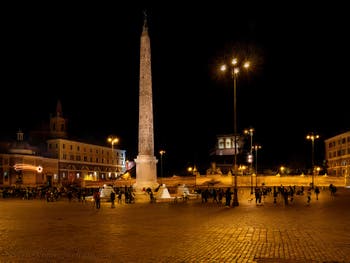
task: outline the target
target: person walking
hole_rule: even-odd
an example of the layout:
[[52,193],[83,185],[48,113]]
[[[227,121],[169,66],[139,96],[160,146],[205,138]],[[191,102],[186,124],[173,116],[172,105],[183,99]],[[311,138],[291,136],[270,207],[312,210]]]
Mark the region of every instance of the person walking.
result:
[[311,201],[311,188],[312,187],[308,188],[307,193],[307,205],[309,205]]
[[316,186],[315,189],[316,200],[318,200],[318,196],[320,192],[320,190],[318,186]]

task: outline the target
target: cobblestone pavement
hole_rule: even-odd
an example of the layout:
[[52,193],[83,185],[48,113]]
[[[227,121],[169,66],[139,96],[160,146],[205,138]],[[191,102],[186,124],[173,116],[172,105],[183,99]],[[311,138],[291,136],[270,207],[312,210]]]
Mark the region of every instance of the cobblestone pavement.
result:
[[214,204],[211,200],[203,205],[200,199],[174,203],[156,203],[116,204],[116,208],[112,209],[109,203],[103,203],[101,209],[94,208],[91,202],[85,204],[75,201],[70,203],[66,200],[48,203],[42,200],[0,199],[0,262],[176,262],[255,262],[259,263],[266,262],[350,262],[350,189],[338,189],[337,196],[331,198],[328,190],[322,191],[317,201],[314,195],[309,206],[306,202],[307,196],[296,196],[293,203],[285,206],[281,199],[274,205],[272,196],[268,196],[262,205],[256,205],[255,200],[248,202],[250,192],[239,190],[239,206],[231,208]]

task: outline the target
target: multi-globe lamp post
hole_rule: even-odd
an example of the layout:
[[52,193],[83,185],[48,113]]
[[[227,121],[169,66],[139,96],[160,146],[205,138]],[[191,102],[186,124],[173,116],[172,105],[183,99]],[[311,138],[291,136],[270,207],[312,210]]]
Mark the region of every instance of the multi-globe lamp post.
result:
[[251,194],[253,194],[253,152],[252,154],[253,148],[253,138],[254,130],[253,128],[249,128],[249,129],[244,130],[244,134],[246,134],[250,136],[250,147],[249,154],[248,158],[249,168],[251,183]]
[[[112,166],[114,166],[115,162],[114,146],[116,144],[119,142],[119,138],[115,136],[109,136],[107,139],[107,141],[111,144],[112,156]],[[115,176],[116,178],[116,173]]]
[[312,132],[313,133],[309,133],[306,137],[307,140],[311,140],[312,152],[311,158],[312,168],[312,189],[314,189],[314,176],[315,170],[314,172],[315,166],[315,148],[315,141],[317,138],[318,140],[320,136],[319,135]]
[[237,98],[236,94],[237,84],[237,80],[240,69],[241,68],[247,69],[251,66],[249,61],[244,61],[243,63],[239,63],[238,59],[237,58],[233,58],[230,64],[225,64],[220,67],[220,71],[225,71],[230,70],[231,76],[233,80],[234,90],[234,162],[233,166],[234,170],[234,182],[233,201],[232,205],[235,206],[239,206],[238,196],[237,181],[237,148]]

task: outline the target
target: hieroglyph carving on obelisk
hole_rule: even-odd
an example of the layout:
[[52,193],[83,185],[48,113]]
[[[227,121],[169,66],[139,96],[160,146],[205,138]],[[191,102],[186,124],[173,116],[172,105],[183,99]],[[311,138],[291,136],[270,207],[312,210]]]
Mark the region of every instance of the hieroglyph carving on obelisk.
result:
[[152,85],[151,62],[151,55],[150,40],[148,32],[147,19],[145,14],[143,29],[141,36],[140,51],[140,68],[139,91],[139,123],[138,146],[138,155],[135,160],[136,166],[136,182],[134,186],[135,188],[140,189],[151,187],[152,188],[158,186],[157,179],[157,160],[154,155],[154,140],[153,117]]

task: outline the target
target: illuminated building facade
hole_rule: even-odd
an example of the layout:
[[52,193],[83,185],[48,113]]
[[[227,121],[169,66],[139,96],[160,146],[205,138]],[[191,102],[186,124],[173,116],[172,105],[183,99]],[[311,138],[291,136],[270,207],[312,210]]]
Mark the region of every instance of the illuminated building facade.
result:
[[[226,134],[224,135],[217,135],[217,141],[214,149],[210,152],[211,162],[211,167],[207,173],[212,174],[227,174],[233,170],[233,160],[235,152],[239,156],[242,151],[243,141],[238,134],[236,137],[236,146],[235,143],[235,138],[233,134]],[[238,165],[243,161],[238,161]],[[237,146],[236,151],[234,150]]]
[[58,175],[54,182],[59,184],[72,183],[84,186],[84,181],[107,181],[114,180],[126,171],[126,154],[125,150],[113,149],[113,154],[111,147],[102,146],[76,141],[64,139],[49,139],[47,142],[47,147],[49,155],[52,156],[58,160]]
[[328,175],[350,177],[350,131],[349,131],[325,140],[325,154],[328,168],[327,171]]

